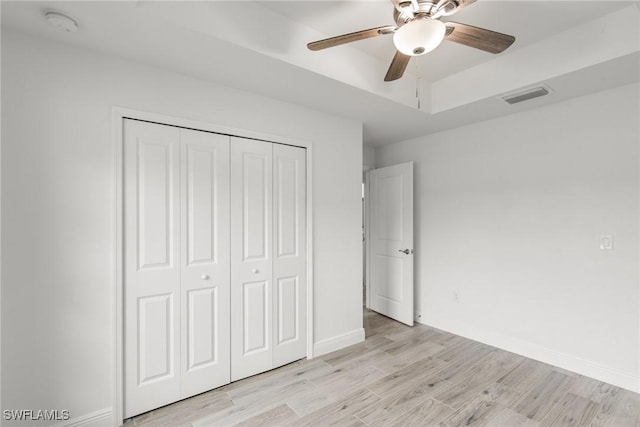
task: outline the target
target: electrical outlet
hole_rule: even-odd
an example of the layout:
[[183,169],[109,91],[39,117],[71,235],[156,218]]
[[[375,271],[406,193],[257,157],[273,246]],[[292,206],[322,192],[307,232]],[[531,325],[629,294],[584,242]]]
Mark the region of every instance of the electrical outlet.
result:
[[460,302],[460,295],[459,291],[454,290],[453,293],[453,300],[456,302]]

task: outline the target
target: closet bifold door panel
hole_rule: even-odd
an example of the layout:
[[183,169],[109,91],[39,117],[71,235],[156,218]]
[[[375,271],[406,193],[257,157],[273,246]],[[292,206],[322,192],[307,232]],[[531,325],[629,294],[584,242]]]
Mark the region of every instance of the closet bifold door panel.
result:
[[273,144],[267,142],[233,137],[231,143],[231,305],[231,380],[233,381],[272,369],[273,365],[272,329],[273,319],[272,303],[273,299],[272,238],[272,160]]
[[278,144],[273,144],[273,236],[273,274],[274,292],[273,305],[274,315],[273,334],[274,339],[273,362],[275,367],[306,357],[306,299],[306,150],[302,148]]
[[124,120],[124,414],[127,418],[225,384],[230,381],[229,336],[229,278],[230,274],[229,245],[229,137],[133,120]]
[[180,184],[179,162],[180,158],[180,129],[127,120],[124,124],[125,194],[125,257],[124,262],[125,278],[124,325],[125,347],[125,416],[131,416],[180,399],[180,323]]
[[232,349],[231,376],[232,382],[306,357],[306,151],[302,148],[234,137],[231,141],[231,272]]
[[182,189],[181,232],[181,356],[181,399],[230,383],[230,262],[229,247],[230,243],[229,218],[229,136],[181,129]]

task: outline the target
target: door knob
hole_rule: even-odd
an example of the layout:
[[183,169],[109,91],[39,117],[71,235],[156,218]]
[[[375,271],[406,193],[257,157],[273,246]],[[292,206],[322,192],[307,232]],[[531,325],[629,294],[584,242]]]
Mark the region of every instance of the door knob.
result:
[[405,249],[403,250],[399,250],[399,252],[401,252],[408,255],[408,254],[413,253],[413,251],[409,249]]
[[260,271],[258,269],[254,268],[252,269],[252,273],[256,274]]
[[201,279],[204,280],[209,280],[210,276],[206,274],[205,274],[201,276]]

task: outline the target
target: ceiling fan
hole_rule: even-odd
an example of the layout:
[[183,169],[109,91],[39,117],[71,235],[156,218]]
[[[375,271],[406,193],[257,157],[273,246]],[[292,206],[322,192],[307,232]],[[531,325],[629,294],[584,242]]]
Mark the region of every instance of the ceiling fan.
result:
[[384,81],[393,81],[402,77],[411,57],[426,54],[434,49],[445,39],[488,52],[496,54],[505,50],[515,41],[515,37],[497,32],[464,24],[453,22],[441,22],[441,18],[449,16],[477,0],[391,0],[394,6],[393,14],[396,25],[378,27],[337,36],[308,43],[307,46],[310,50],[315,51],[381,35],[393,34],[394,44],[397,50],[385,77]]

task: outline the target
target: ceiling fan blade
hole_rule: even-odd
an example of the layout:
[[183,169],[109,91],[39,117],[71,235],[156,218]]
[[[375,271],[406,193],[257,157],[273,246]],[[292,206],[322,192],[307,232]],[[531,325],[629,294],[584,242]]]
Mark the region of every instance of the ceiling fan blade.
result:
[[394,26],[381,26],[383,27],[378,27],[337,36],[329,38],[308,43],[307,48],[313,51],[316,51],[340,45],[381,35],[393,33],[397,28]]
[[447,28],[445,38],[450,41],[456,42],[461,44],[495,54],[500,53],[509,47],[515,41],[515,37],[489,30],[464,24],[453,22],[445,22]]
[[384,79],[387,82],[396,80],[402,77],[406,69],[408,64],[411,57],[407,55],[405,55],[398,51],[397,50],[395,55]]

